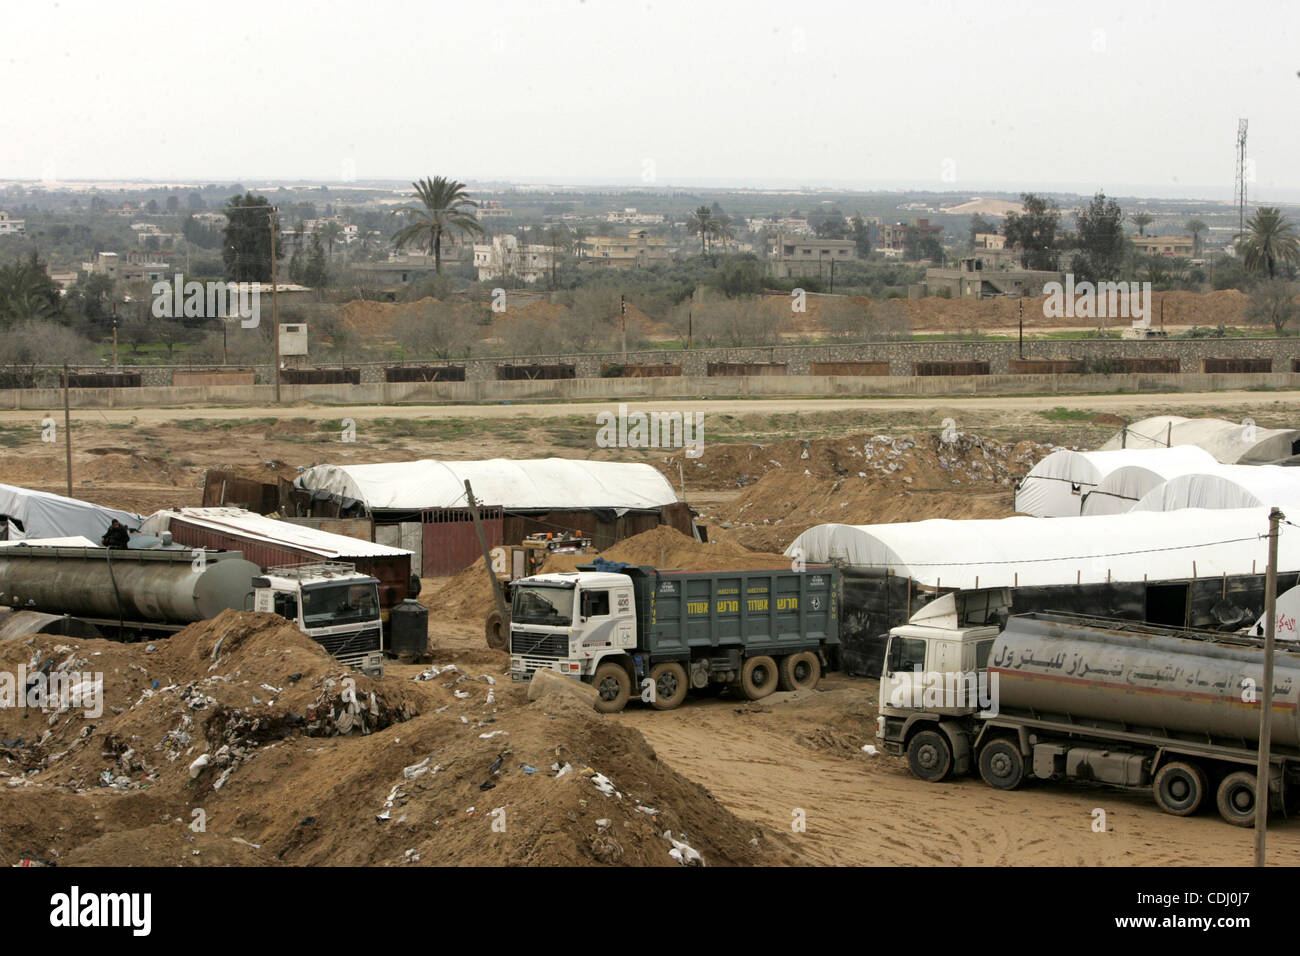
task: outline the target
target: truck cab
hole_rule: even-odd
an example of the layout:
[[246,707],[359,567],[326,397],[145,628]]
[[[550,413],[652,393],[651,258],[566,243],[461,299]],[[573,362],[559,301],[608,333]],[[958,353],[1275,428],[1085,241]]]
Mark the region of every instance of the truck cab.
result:
[[575,678],[591,678],[603,657],[627,654],[637,646],[636,610],[631,579],[627,574],[592,571],[575,571],[537,575],[513,581],[510,629],[511,677],[517,680],[528,679],[538,669],[551,669]]
[[357,667],[367,674],[377,675],[383,672],[384,646],[378,587],[380,583],[373,577],[357,572],[352,565],[343,563],[320,563],[270,568],[265,574],[252,579],[252,610],[277,614],[294,624],[340,661]]

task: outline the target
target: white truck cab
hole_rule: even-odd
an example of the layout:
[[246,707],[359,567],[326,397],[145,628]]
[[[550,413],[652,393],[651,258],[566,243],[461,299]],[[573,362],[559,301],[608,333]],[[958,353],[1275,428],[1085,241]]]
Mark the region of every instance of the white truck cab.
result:
[[575,571],[543,574],[517,580],[512,585],[512,606],[510,628],[511,676],[517,680],[527,679],[538,669],[553,669],[569,676],[590,678],[602,659],[611,655],[624,655],[637,646],[636,613],[632,581],[627,574],[595,571]]
[[377,675],[383,672],[383,635],[377,579],[358,572],[350,564],[332,562],[270,568],[252,581],[253,611],[278,614],[291,622],[342,662],[355,666],[365,673]]

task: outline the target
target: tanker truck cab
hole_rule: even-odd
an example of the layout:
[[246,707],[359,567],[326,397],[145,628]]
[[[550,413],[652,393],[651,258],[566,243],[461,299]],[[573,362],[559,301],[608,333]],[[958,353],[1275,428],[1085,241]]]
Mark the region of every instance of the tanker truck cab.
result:
[[344,563],[314,564],[271,568],[252,580],[253,611],[279,614],[323,646],[332,656],[369,674],[383,674],[383,633],[377,580]]
[[528,679],[537,669],[548,669],[589,681],[604,657],[625,656],[636,647],[637,636],[632,581],[626,574],[592,571],[578,571],[536,575],[513,582],[510,639],[512,679]]

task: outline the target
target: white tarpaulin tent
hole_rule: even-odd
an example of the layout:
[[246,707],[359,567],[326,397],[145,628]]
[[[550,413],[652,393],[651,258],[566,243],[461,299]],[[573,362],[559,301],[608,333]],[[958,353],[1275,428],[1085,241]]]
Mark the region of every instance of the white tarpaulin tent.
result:
[[1271,462],[1291,456],[1300,440],[1300,430],[1259,428],[1248,421],[1234,422],[1212,418],[1190,419],[1173,416],[1160,416],[1139,421],[1122,429],[1101,446],[1099,450],[1137,449],[1195,445],[1209,452],[1218,462],[1226,464]]
[[1153,489],[1134,504],[1133,511],[1171,511],[1190,508],[1223,509],[1278,506],[1294,508],[1300,505],[1300,469],[1268,465],[1216,465],[1212,468],[1176,477]]
[[8,519],[8,539],[14,540],[84,536],[97,544],[114,518],[132,530],[139,528],[142,519],[140,515],[108,508],[87,502],[48,493],[0,483],[0,515]]
[[357,465],[319,465],[304,472],[294,481],[297,487],[350,504],[355,501],[363,503],[368,511],[438,509],[465,505],[464,481],[468,479],[478,502],[511,510],[595,509],[656,510],[679,501],[670,483],[657,469],[647,464],[549,458],[536,460],[441,461],[428,459],[409,462]]
[[1016,489],[1015,510],[1020,513],[1041,517],[1079,516],[1085,497],[1100,485],[1106,477],[1121,467],[1142,467],[1158,472],[1167,470],[1176,473],[1188,472],[1199,466],[1214,464],[1214,459],[1200,448],[1158,448],[1081,452],[1062,449],[1047,455],[1032,468]]
[[[1048,522],[1029,517],[971,520],[932,519],[918,522],[859,526],[823,523],[804,532],[787,547],[786,554],[817,563],[836,561],[851,569],[887,569],[930,587],[973,588],[1087,584],[1263,573],[1267,562],[1268,508],[1182,511],[1174,513],[1134,512],[1114,516],[1064,517]],[[1279,538],[1279,569],[1286,572],[1300,571],[1300,531],[1284,528]]]
[[1118,514],[1130,511],[1142,497],[1170,480],[1209,468],[1221,467],[1208,452],[1196,446],[1176,446],[1171,448],[1136,452],[1142,456],[1140,463],[1126,464],[1110,472],[1084,499],[1082,511],[1084,515]]

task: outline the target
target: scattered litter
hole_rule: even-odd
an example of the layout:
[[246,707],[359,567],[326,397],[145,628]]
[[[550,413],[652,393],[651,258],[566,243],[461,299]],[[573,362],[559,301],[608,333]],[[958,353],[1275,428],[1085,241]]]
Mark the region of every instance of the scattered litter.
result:
[[862,747],[862,750],[870,756],[874,756],[879,753],[878,749],[872,744],[867,744]]
[[505,731],[498,730],[480,734],[479,739],[490,739],[498,735],[509,734]]
[[684,866],[704,866],[702,855],[684,841],[674,839],[671,831],[665,831],[663,837],[671,843],[673,848],[669,850],[669,855],[680,864]]

